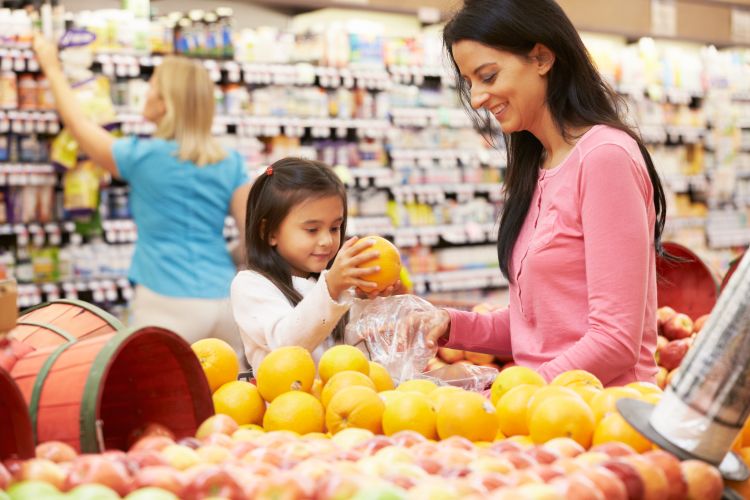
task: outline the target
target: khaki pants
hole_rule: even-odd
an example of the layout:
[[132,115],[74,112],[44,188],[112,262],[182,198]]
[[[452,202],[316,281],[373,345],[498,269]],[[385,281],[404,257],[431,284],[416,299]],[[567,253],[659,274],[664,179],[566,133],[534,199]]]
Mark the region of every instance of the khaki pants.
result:
[[131,302],[132,316],[130,326],[140,327],[147,326],[159,326],[175,332],[191,344],[205,338],[219,338],[230,344],[236,352],[240,362],[241,371],[245,370],[249,365],[246,359],[238,329],[233,317],[229,298],[223,299],[200,299],[172,297],[161,295],[141,285],[137,285]]

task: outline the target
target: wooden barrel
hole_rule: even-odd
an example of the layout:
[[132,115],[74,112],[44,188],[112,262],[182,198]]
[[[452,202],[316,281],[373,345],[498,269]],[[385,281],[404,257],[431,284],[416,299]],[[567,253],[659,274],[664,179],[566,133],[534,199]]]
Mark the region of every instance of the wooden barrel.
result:
[[729,281],[729,280],[736,270],[745,253],[741,254],[741,255],[736,258],[731,262],[727,271],[721,283],[720,291],[723,291]]
[[123,324],[116,318],[93,304],[78,300],[61,299],[39,305],[27,310],[19,317],[15,328],[8,333],[11,338],[28,345],[35,349],[62,345],[69,342],[113,332],[124,328]]
[[657,301],[659,307],[668,306],[695,319],[705,314],[710,313],[715,304],[719,294],[718,279],[708,266],[693,252],[685,246],[672,242],[664,242],[663,246],[666,252],[680,259],[676,261],[671,261],[657,256]]
[[12,368],[19,359],[30,352],[34,350],[31,346],[10,338],[3,336],[0,340],[0,369],[10,372]]
[[30,458],[34,456],[35,450],[29,413],[23,395],[10,375],[7,371],[0,369],[0,461],[9,458]]
[[187,342],[172,331],[156,327],[146,327],[139,329],[130,329],[33,351],[18,361],[11,373],[29,406],[35,443],[53,440],[66,442],[82,453],[100,452],[104,449],[127,449],[129,434],[149,423],[159,423],[171,429],[177,437],[193,436],[201,422],[214,413],[209,385],[198,360]]

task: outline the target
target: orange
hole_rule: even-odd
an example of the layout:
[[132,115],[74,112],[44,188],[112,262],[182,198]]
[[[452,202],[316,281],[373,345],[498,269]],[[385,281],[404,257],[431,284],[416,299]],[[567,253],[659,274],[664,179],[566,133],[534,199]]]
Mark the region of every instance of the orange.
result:
[[324,426],[324,410],[322,404],[315,397],[308,393],[300,391],[291,391],[282,394],[275,398],[267,408],[263,420],[263,426],[266,431],[286,430],[295,432],[301,435],[314,432],[323,432]]
[[584,370],[576,369],[575,370],[571,370],[558,374],[550,383],[550,385],[572,386],[577,385],[590,385],[603,390],[603,384],[596,376]]
[[344,429],[351,428],[359,428],[368,430],[376,434],[382,434],[382,416],[385,409],[385,404],[374,390],[364,386],[352,386],[343,388],[332,397],[326,409],[326,427],[332,435]]
[[512,367],[502,370],[495,379],[491,387],[491,394],[490,399],[493,405],[496,405],[501,396],[514,387],[522,384],[526,384],[538,386],[542,386],[546,385],[545,379],[533,370],[529,368],[521,366],[512,366]]
[[528,421],[529,429],[529,435],[536,444],[542,444],[554,438],[561,437],[570,437],[586,449],[590,447],[595,425],[595,419],[591,408],[580,398],[576,399],[566,396],[550,396],[541,401],[533,410]]
[[[363,268],[379,266],[379,270],[361,277],[362,279],[376,283],[377,287],[374,290],[381,291],[396,283],[400,276],[401,270],[401,262],[399,250],[388,240],[380,236],[375,235],[371,235],[363,238],[373,240],[374,244],[370,247],[366,248],[363,252],[374,251],[378,251],[380,255],[361,264],[359,267]],[[373,290],[366,290],[370,292]]]
[[233,418],[239,425],[254,424],[261,424],[265,410],[265,403],[260,394],[256,386],[248,382],[242,381],[232,381],[221,386],[212,396],[215,412],[219,414],[224,414]]
[[369,376],[370,368],[369,362],[364,353],[355,347],[348,345],[338,345],[329,349],[322,355],[318,367],[318,371],[324,385],[334,375],[339,372],[348,370],[361,372],[365,375]]
[[273,350],[262,360],[256,375],[257,385],[261,395],[266,401],[271,402],[281,394],[291,391],[299,391],[310,392],[315,376],[315,364],[309,351],[299,346],[287,346]]
[[399,397],[405,393],[394,390],[387,390],[385,391],[379,392],[379,396],[383,402],[387,405],[391,401]]
[[550,385],[539,388],[530,398],[528,402],[527,413],[527,425],[529,424],[529,420],[536,407],[542,403],[545,399],[553,397],[567,397],[577,401],[583,402],[583,399],[572,389],[567,387]]
[[315,378],[311,387],[310,393],[318,399],[321,400],[322,396],[323,383],[322,382],[319,378]]
[[498,420],[495,408],[488,399],[477,393],[466,391],[461,391],[451,395],[451,403],[442,405],[437,413],[437,429],[440,439],[446,439],[452,436],[460,436],[473,441],[491,441],[495,439],[499,426]]
[[389,436],[403,430],[414,430],[429,439],[437,439],[436,422],[436,414],[427,396],[416,392],[405,392],[386,401],[382,419],[383,433]]
[[745,422],[741,431],[742,438],[742,442],[744,447],[750,446],[750,418],[748,418]]
[[643,453],[652,449],[652,443],[644,437],[638,432],[617,412],[613,412],[608,414],[598,423],[594,432],[592,445],[597,445],[612,441],[622,442],[629,445],[639,453]]
[[239,374],[239,362],[236,354],[233,348],[226,342],[222,340],[214,338],[205,338],[194,343],[190,346],[198,358],[208,381],[209,387],[212,393],[224,384],[231,381],[236,380]]
[[375,385],[370,378],[360,372],[352,371],[343,371],[335,374],[323,387],[320,400],[326,408],[333,396],[340,390],[346,387],[353,386],[365,386],[375,391]]
[[527,414],[528,402],[536,391],[540,390],[539,386],[527,384],[523,384],[512,388],[504,394],[498,401],[496,405],[497,415],[500,429],[505,436],[524,435],[528,435]]
[[402,392],[406,391],[411,392],[418,392],[428,396],[435,390],[439,387],[433,382],[429,380],[423,379],[414,379],[405,381],[398,385],[396,390]]
[[578,385],[566,386],[576,392],[588,405],[595,395],[599,393],[602,389],[596,387],[596,386],[584,384],[576,384]]
[[608,387],[603,390],[592,398],[590,405],[594,413],[597,423],[608,413],[616,411],[616,401],[622,398],[630,398],[641,399],[641,393],[632,388],[622,387]]
[[441,386],[433,390],[428,396],[432,403],[437,412],[445,402],[450,402],[452,395],[461,390],[460,388],[453,386]]
[[394,389],[395,385],[389,373],[383,366],[376,362],[370,361],[369,364],[369,375],[375,385],[377,392]]
[[641,381],[631,382],[624,387],[636,389],[641,395],[645,396],[649,394],[662,394],[663,390],[657,385],[653,383]]

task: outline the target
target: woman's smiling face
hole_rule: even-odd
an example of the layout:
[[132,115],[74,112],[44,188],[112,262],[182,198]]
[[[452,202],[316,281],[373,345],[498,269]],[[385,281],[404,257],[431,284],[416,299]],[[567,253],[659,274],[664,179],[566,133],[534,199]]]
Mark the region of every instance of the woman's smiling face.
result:
[[526,56],[520,56],[504,50],[499,50],[471,40],[462,40],[452,45],[452,54],[462,76],[470,90],[472,108],[477,109],[486,108],[499,123],[504,134],[526,130],[532,131],[539,128],[546,106],[547,74],[555,57],[539,44]]

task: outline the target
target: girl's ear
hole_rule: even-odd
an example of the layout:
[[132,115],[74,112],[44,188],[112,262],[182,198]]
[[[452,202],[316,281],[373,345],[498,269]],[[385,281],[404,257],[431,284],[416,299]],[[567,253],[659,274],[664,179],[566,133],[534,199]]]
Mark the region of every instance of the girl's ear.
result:
[[540,76],[546,75],[551,70],[556,58],[555,54],[546,46],[540,43],[537,43],[532,50],[530,54],[531,58],[536,61],[537,70]]
[[[264,236],[266,232],[267,219],[261,219],[259,230],[259,235],[258,235],[261,240],[264,240]],[[277,245],[276,233],[269,235],[269,241],[267,242],[269,246],[273,247]]]

